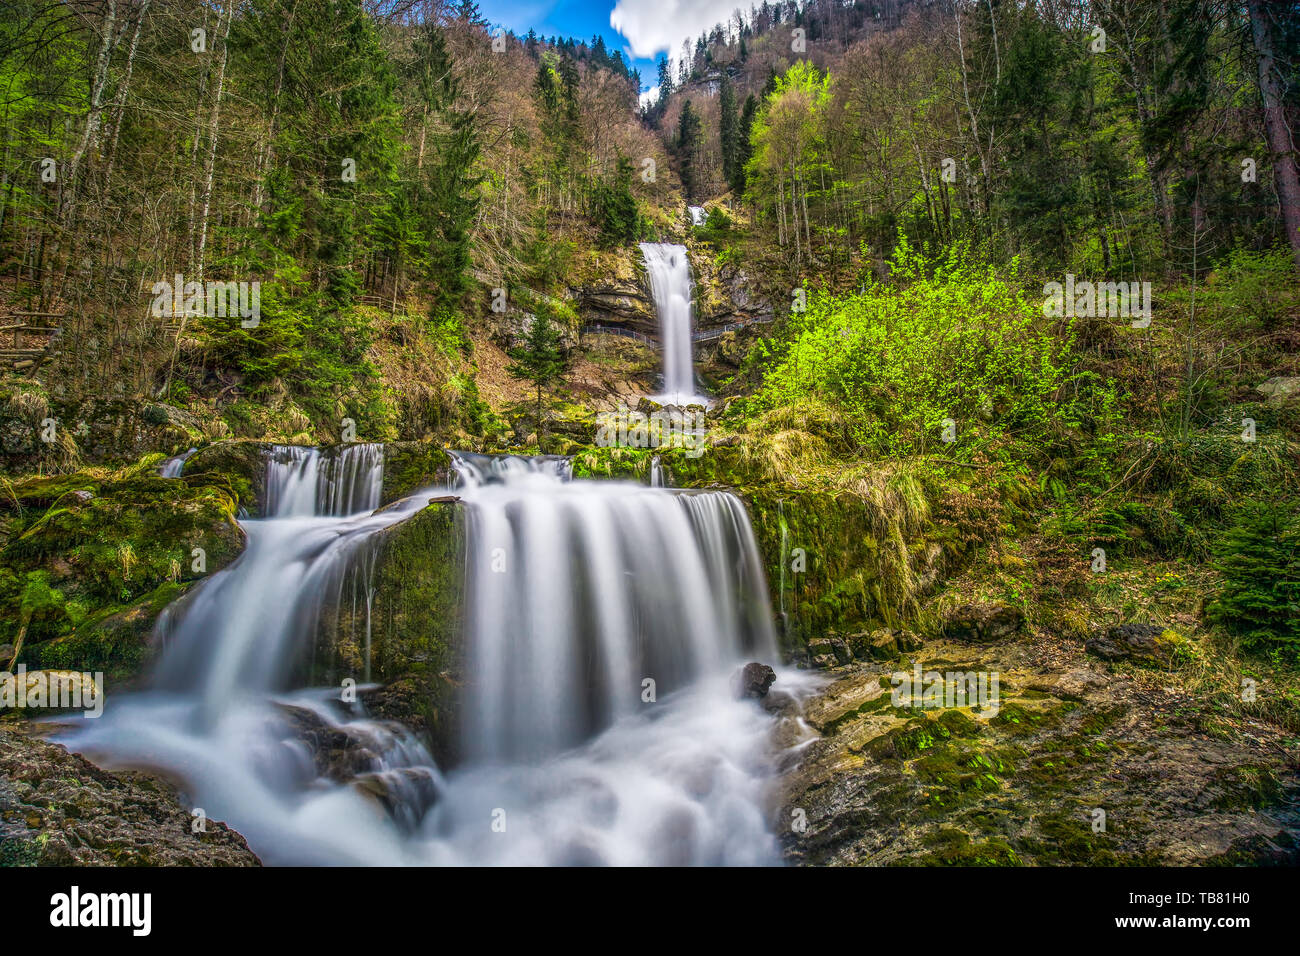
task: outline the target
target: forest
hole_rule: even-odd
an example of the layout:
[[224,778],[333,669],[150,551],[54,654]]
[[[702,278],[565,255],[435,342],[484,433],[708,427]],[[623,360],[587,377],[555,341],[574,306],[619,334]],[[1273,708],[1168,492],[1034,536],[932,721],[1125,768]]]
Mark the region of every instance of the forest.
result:
[[[505,30],[470,0],[7,0],[0,24],[0,669],[0,864],[393,864],[1257,866],[1300,862],[1300,10],[1285,0],[795,0],[741,6],[657,58],[653,76],[608,40]],[[73,686],[105,714],[87,722],[22,706],[27,681]],[[90,773],[157,773],[164,789],[74,782]],[[293,751],[307,768],[266,777],[267,754]],[[137,810],[76,823],[80,803]],[[168,721],[198,728],[183,742],[150,734]],[[287,810],[317,799],[328,828]],[[978,704],[951,694],[982,674]]]

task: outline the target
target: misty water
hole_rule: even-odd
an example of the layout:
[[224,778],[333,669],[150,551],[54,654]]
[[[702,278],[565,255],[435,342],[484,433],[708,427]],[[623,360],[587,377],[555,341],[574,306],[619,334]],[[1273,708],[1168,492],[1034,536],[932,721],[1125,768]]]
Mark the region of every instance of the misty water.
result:
[[[181,783],[190,804],[241,832],[266,863],[277,864],[767,864],[779,861],[767,798],[777,755],[771,737],[777,718],[733,693],[732,674],[748,659],[776,664],[776,642],[763,574],[744,507],[727,491],[681,492],[631,483],[570,481],[564,459],[459,456],[457,489],[467,513],[462,762],[443,770],[414,735],[394,723],[370,719],[359,704],[344,704],[340,688],[295,686],[325,613],[348,601],[367,615],[374,535],[407,518],[445,488],[430,488],[377,512],[384,474],[382,445],[350,445],[332,451],[279,447],[267,457],[265,517],[241,522],[249,540],[244,554],[163,613],[156,636],[163,648],[147,691],[110,698],[104,717],[66,727],[61,741],[107,766],[155,768]],[[323,729],[344,735],[371,755],[367,765],[345,780],[323,777],[307,741]],[[778,685],[797,692],[808,679],[781,669]]]

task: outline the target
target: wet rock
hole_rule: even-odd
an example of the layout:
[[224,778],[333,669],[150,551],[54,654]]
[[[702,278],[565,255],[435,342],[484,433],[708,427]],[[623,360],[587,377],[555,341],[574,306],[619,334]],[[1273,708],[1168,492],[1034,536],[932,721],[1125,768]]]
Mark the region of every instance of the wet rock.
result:
[[867,632],[863,632],[849,636],[846,641],[853,657],[860,661],[885,661],[897,659],[901,654],[919,649],[922,645],[921,641],[912,631],[888,628],[880,628]]
[[825,669],[850,663],[853,657],[847,644],[840,638],[824,637],[808,642],[808,653],[813,667]]
[[738,699],[753,698],[762,698],[767,696],[769,687],[777,679],[774,670],[769,666],[754,661],[745,665],[737,671],[732,680],[732,686],[733,692]]
[[877,629],[872,631],[851,635],[846,639],[853,656],[858,660],[891,660],[897,658],[900,652],[896,638],[890,629]]
[[0,730],[0,865],[155,866],[178,865],[209,866],[255,866],[261,864],[242,836],[221,822],[206,820],[205,832],[193,832],[193,817],[171,784],[146,772],[107,772],[61,746],[16,731]]
[[765,711],[772,714],[782,716],[788,716],[796,712],[798,708],[798,701],[790,694],[778,689],[769,691],[762,699],[762,706]]
[[1024,614],[1020,609],[1001,602],[973,602],[961,605],[948,613],[943,626],[943,635],[947,638],[968,643],[988,644],[1007,639],[1018,633],[1024,625]]
[[1087,641],[1085,647],[1088,653],[1108,661],[1130,660],[1134,661],[1165,664],[1169,663],[1185,640],[1177,631],[1156,625],[1132,623],[1113,627]]
[[[848,669],[800,702],[802,722],[817,735],[797,742],[797,758],[782,768],[772,819],[787,862],[816,865],[1235,865],[1269,863],[1293,866],[1300,857],[1300,779],[1288,754],[1287,731],[1258,722],[1216,721],[1222,736],[1190,735],[1187,724],[1167,719],[1171,712],[1211,711],[1198,688],[1153,689],[1150,682],[1115,678],[1076,644],[1060,646],[1014,641],[979,646],[933,641],[917,661],[923,671],[960,669],[1001,675],[999,710],[991,719],[968,716],[962,708],[900,709],[891,701],[888,676],[869,666]],[[1096,808],[1122,808],[1122,825],[1095,832],[1091,821]],[[807,828],[793,831],[788,822],[794,810],[804,811]]]

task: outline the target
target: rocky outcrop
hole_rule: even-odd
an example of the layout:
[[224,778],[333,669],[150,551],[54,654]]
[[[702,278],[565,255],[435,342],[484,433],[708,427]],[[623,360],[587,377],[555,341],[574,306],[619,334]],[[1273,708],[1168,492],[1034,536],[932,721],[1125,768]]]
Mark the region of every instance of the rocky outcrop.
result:
[[454,719],[459,684],[463,557],[465,553],[464,509],[453,495],[433,499],[425,509],[377,534],[356,560],[355,571],[372,597],[368,612],[364,602],[353,602],[350,590],[340,594],[341,605],[324,608],[310,671],[301,675],[302,683],[314,686],[338,686],[345,677],[376,686],[362,692],[368,710],[386,720],[397,721],[424,737],[442,767],[454,760],[457,731]]
[[945,618],[942,628],[943,635],[951,639],[972,643],[989,643],[1009,639],[1024,627],[1024,613],[1019,608],[1000,602],[964,603],[949,611]]
[[235,519],[238,495],[224,475],[207,474],[165,480],[146,463],[123,477],[104,478],[99,472],[20,480],[10,485],[11,495],[0,499],[0,644],[17,645],[20,630],[23,635],[21,659],[28,667],[105,671],[111,686],[136,675],[151,655],[150,630],[161,609],[195,583],[225,566],[242,551],[244,536]]
[[1281,376],[1269,379],[1256,387],[1256,391],[1263,395],[1270,402],[1283,403],[1290,397],[1300,393],[1300,376]]
[[628,281],[624,281],[581,288],[576,291],[579,315],[584,325],[598,324],[626,328],[646,335],[657,336],[659,331],[655,308],[647,286]]
[[199,826],[173,786],[156,776],[139,772],[108,772],[57,745],[15,730],[0,727],[0,865],[85,866],[256,866],[261,864],[242,836],[219,821],[206,820]]
[[[890,666],[854,664],[777,724],[787,748],[782,790],[771,819],[789,863],[823,865],[1220,865],[1300,863],[1300,777],[1286,733],[1247,715],[1228,716],[1205,694],[1177,690],[1155,670],[1118,678],[1085,657],[1081,647],[1038,636],[1033,644],[1015,641],[992,645],[934,642],[912,660]],[[956,698],[922,706],[913,693],[899,693],[918,672],[934,676],[945,689],[974,676],[998,677],[994,708],[977,711]]]

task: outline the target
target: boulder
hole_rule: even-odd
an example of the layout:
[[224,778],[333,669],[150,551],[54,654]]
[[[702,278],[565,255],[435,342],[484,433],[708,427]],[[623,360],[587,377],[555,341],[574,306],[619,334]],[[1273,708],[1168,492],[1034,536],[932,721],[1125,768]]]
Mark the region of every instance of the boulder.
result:
[[809,642],[807,650],[814,667],[825,669],[850,663],[853,658],[848,646],[843,640],[835,637],[823,637]]
[[776,680],[776,675],[772,667],[756,662],[750,662],[745,665],[734,674],[732,680],[732,687],[734,695],[739,699],[767,697],[769,686]]
[[1269,402],[1285,402],[1290,396],[1300,393],[1300,376],[1278,376],[1270,379],[1257,386],[1255,390],[1264,396]]
[[1112,627],[1086,641],[1085,648],[1088,653],[1108,661],[1129,660],[1148,663],[1167,664],[1171,662],[1176,652],[1186,641],[1176,630],[1155,625],[1131,623]]
[[849,636],[846,641],[853,657],[861,661],[884,661],[896,659],[901,654],[919,649],[923,644],[912,631],[889,628],[879,628],[868,632],[862,632]]
[[971,643],[988,644],[1007,639],[1020,631],[1024,624],[1024,614],[1020,609],[1002,602],[971,602],[958,606],[947,614],[942,629],[943,636],[950,639]]

